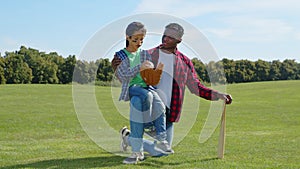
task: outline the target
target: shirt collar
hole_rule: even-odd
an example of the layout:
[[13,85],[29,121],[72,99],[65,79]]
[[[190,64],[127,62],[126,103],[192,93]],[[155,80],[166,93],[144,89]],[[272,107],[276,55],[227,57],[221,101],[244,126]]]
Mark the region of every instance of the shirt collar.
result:
[[[172,53],[176,55],[177,55],[179,51],[178,52],[177,46]],[[160,49],[162,49],[163,45],[162,44],[157,47]]]

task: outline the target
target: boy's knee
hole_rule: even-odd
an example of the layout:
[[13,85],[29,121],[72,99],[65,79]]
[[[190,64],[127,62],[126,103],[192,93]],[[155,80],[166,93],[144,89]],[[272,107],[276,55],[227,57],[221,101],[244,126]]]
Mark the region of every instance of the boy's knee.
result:
[[133,96],[132,98],[131,96],[130,102],[133,104],[137,104],[141,103],[141,101],[139,97],[135,96]]
[[141,109],[141,105],[142,103],[140,98],[136,96],[134,96],[130,99],[130,103],[133,108],[140,111]]

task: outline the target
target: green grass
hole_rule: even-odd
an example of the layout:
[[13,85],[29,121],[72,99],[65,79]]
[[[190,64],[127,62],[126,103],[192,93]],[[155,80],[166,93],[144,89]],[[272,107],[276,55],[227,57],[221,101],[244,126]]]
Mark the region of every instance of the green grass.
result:
[[[227,90],[233,97],[233,104],[227,107],[227,130],[225,158],[221,160],[217,158],[217,150],[219,129],[217,129],[209,140],[201,145],[198,141],[200,132],[205,120],[210,102],[202,99],[200,101],[200,107],[196,122],[184,139],[174,147],[176,153],[167,157],[155,158],[148,157],[145,161],[134,166],[122,164],[123,157],[105,151],[92,141],[83,130],[77,118],[73,103],[71,85],[0,85],[0,169],[17,168],[215,168],[300,168],[300,137],[299,133],[300,127],[299,103],[300,97],[300,81],[279,81],[275,82],[264,82],[227,85]],[[118,113],[110,94],[111,88],[96,86],[97,102],[105,118],[113,129],[117,130],[124,125],[129,125],[128,120]],[[182,116],[188,116],[189,105],[194,106],[192,102],[187,101]],[[180,128],[180,121],[174,128]],[[127,105],[122,102],[121,106]]]

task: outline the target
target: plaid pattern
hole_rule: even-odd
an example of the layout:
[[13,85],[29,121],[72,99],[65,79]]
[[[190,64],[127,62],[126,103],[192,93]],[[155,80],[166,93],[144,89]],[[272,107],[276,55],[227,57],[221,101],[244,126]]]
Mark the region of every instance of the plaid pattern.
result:
[[[129,99],[129,86],[130,80],[136,76],[140,71],[140,65],[136,65],[135,67],[131,68],[130,67],[130,63],[129,59],[126,54],[123,50],[119,50],[121,51],[115,53],[115,57],[116,56],[120,58],[124,58],[122,59],[122,63],[117,67],[116,74],[117,78],[121,81],[122,85],[122,88],[121,93],[119,99],[120,100],[128,101]],[[151,58],[150,56],[146,50],[141,50],[140,53],[140,60],[142,64],[145,60],[150,60],[151,62]]]
[[116,57],[117,55],[119,59],[120,57],[121,61],[122,61],[127,58],[127,56],[124,50],[120,50],[119,52],[116,52]]
[[[182,109],[183,100],[184,98],[185,86],[187,86],[190,91],[194,94],[208,100],[218,100],[217,93],[217,91],[215,91],[204,86],[199,80],[197,74],[191,61],[189,58],[176,49],[174,52],[175,56],[174,71],[173,78],[172,95],[170,108],[170,112],[167,116],[167,120],[170,122],[178,122],[180,118],[180,114]],[[152,60],[155,66],[156,66],[158,61],[159,55],[159,47],[160,49],[159,45],[158,47],[148,50],[149,54],[152,56]]]

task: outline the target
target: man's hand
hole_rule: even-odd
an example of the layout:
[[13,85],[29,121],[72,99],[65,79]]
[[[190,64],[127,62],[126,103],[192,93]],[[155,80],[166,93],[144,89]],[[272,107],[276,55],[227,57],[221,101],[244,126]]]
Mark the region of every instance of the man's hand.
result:
[[231,95],[222,93],[218,93],[218,98],[226,101],[226,104],[231,104],[232,103],[232,99]]
[[160,62],[157,66],[156,69],[157,70],[163,70],[164,66],[164,64]]
[[112,67],[114,71],[115,72],[118,66],[121,64],[122,60],[118,57],[115,55],[111,63],[112,65]]

